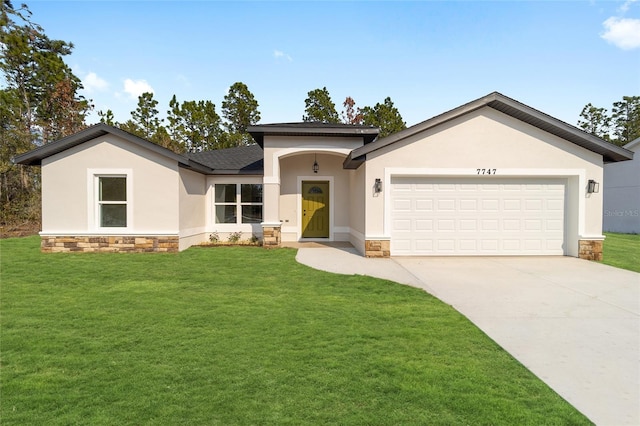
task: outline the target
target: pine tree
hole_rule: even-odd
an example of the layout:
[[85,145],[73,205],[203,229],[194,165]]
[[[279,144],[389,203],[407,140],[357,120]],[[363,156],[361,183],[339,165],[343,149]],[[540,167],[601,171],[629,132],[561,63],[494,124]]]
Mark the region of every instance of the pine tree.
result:
[[308,96],[305,102],[305,113],[303,116],[303,121],[308,122],[335,123],[339,123],[340,121],[335,105],[331,99],[330,95],[326,87],[321,88],[323,89],[316,89],[308,92]]
[[233,146],[252,144],[253,140],[247,132],[248,126],[258,123],[260,119],[260,113],[258,109],[258,102],[245,84],[241,82],[236,82],[230,88],[222,103],[222,112],[225,119],[225,126],[228,132],[225,138],[224,145]]

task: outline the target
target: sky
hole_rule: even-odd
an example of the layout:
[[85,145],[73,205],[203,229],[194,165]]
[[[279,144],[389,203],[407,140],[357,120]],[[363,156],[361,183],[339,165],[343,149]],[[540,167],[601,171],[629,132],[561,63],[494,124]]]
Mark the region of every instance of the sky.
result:
[[[234,82],[244,82],[260,104],[261,124],[302,121],[307,92],[326,86],[339,112],[346,97],[351,96],[359,107],[372,106],[389,96],[409,126],[496,91],[575,126],[582,108],[588,103],[609,109],[624,96],[640,96],[640,0],[612,1],[321,1],[251,2],[193,1],[25,1],[33,14],[32,20],[42,26],[49,37],[74,43],[75,48],[65,60],[84,84],[83,96],[92,100],[96,111],[111,109],[117,121],[126,121],[136,107],[139,94],[152,91],[163,117],[174,93],[179,101],[212,100],[219,114],[226,91]],[[99,121],[94,111],[88,122]]]

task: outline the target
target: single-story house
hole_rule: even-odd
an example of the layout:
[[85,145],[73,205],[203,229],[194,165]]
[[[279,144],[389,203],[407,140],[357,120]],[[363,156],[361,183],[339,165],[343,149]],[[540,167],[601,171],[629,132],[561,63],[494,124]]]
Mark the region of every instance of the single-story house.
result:
[[632,152],[616,146],[499,93],[493,93],[387,137],[378,139],[378,129],[366,126],[314,123],[258,124],[247,129],[257,144],[209,152],[179,154],[102,123],[14,158],[18,164],[42,166],[42,251],[176,251],[206,241],[214,231],[222,238],[236,232],[261,237],[266,248],[290,241],[348,241],[364,256],[461,255],[564,255],[596,259],[602,256],[602,194],[592,188],[603,181],[603,164],[632,159]]
[[604,212],[603,225],[604,231],[611,232],[640,234],[640,138],[637,138],[623,147],[635,153],[633,161],[615,162],[604,164],[604,183],[603,188]]

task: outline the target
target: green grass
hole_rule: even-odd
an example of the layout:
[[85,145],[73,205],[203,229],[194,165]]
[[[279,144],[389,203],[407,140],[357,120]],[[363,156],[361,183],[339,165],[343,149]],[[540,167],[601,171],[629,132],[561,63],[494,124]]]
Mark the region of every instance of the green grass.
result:
[[613,266],[637,272],[640,272],[640,234],[627,234],[605,233],[606,237],[603,244],[603,263]]
[[589,424],[588,420],[457,312],[421,290],[378,279],[324,273],[296,263],[294,249],[269,250],[247,247],[193,248],[178,254],[40,254],[38,238],[0,240],[1,268],[1,423],[5,425],[120,424],[143,425],[242,425],[246,424],[443,425],[548,425]]

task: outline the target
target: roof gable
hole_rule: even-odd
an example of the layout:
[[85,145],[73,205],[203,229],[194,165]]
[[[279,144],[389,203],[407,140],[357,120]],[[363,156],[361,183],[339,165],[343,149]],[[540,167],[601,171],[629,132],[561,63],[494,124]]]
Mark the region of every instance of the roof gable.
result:
[[32,165],[41,165],[42,160],[56,154],[94,139],[110,134],[114,135],[138,146],[143,147],[170,159],[177,161],[181,167],[189,168],[204,173],[210,172],[209,168],[197,162],[154,143],[109,125],[103,123],[99,123],[72,135],[63,138],[57,141],[46,144],[26,153],[15,156],[12,160],[15,164]]
[[354,169],[360,166],[366,159],[367,154],[405,139],[421,132],[435,127],[482,108],[487,107],[491,108],[554,135],[571,142],[584,148],[602,155],[605,162],[611,162],[628,160],[633,157],[633,153],[597,137],[587,133],[580,129],[496,92],[488,95],[422,122],[385,138],[379,139],[372,143],[356,149],[346,158],[344,164],[345,168]]

